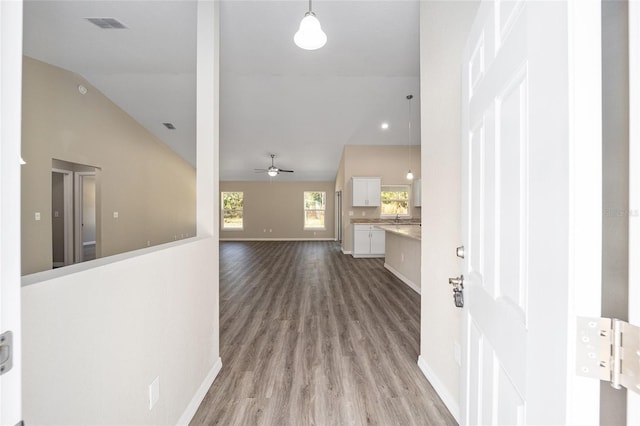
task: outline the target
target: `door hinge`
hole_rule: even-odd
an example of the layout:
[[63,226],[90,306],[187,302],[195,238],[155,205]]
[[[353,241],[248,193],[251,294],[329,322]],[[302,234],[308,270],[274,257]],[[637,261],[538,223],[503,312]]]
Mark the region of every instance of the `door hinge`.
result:
[[7,332],[0,334],[0,376],[10,371],[13,365],[13,337],[11,331],[7,331]]
[[608,318],[592,318],[578,317],[577,322],[576,364],[577,368],[577,375],[594,378],[609,382],[613,388],[618,389],[624,387],[640,394],[640,328],[621,320]]

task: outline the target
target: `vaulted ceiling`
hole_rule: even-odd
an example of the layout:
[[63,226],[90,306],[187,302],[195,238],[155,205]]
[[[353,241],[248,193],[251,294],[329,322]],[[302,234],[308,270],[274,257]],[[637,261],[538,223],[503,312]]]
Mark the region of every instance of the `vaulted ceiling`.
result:
[[[268,180],[267,175],[254,173],[253,168],[264,168],[270,164],[269,154],[276,154],[276,165],[296,172],[277,176],[277,180],[334,180],[344,144],[406,146],[409,142],[409,103],[405,95],[412,94],[412,144],[419,144],[419,5],[417,1],[315,1],[312,7],[329,39],[325,47],[315,51],[305,51],[294,45],[293,36],[309,4],[304,1],[246,1],[222,0],[220,6],[221,32],[220,45],[220,180]],[[196,3],[192,1],[40,1],[26,0],[24,54],[80,74],[179,154],[195,165],[195,129]],[[122,22],[128,29],[101,29],[88,21],[87,17],[110,17]],[[163,126],[164,121],[173,123],[177,129],[169,130]],[[390,124],[387,130],[380,129],[383,122]]]

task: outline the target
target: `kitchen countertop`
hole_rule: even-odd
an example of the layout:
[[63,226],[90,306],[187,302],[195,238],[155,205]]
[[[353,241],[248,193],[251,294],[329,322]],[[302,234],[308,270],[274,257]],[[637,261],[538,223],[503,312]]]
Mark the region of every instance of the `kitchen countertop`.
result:
[[409,225],[416,225],[420,224],[420,218],[410,219],[400,219],[397,221],[392,218],[353,218],[349,220],[351,224],[386,224]]
[[421,239],[421,226],[418,224],[397,224],[380,224],[376,226],[376,227],[385,231],[420,241]]

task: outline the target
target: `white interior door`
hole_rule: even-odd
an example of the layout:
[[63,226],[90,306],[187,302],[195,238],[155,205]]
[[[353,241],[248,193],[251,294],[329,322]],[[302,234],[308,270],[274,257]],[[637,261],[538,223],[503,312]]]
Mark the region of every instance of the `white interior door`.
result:
[[[575,381],[575,315],[588,305],[599,317],[601,204],[598,157],[601,147],[598,113],[601,109],[599,68],[581,67],[581,61],[591,64],[599,58],[599,45],[581,45],[576,34],[584,23],[596,25],[589,30],[599,36],[599,3],[588,1],[541,2],[484,0],[471,30],[463,56],[462,142],[463,196],[464,289],[465,303],[462,313],[462,424],[571,424],[582,417],[571,410],[577,397],[590,413],[590,422],[597,424],[598,382],[594,380],[574,395]],[[593,182],[582,177],[586,162],[591,167]],[[588,276],[580,285],[580,292],[573,292],[577,277]],[[585,130],[592,133],[575,143]],[[594,118],[584,124],[575,118]],[[581,14],[580,25],[576,25],[576,13]]]
[[0,231],[0,334],[10,330],[13,335],[13,367],[0,377],[0,425],[16,425],[21,419],[21,375],[20,284],[20,138],[21,116],[21,74],[22,52],[22,1],[0,1]]
[[[629,1],[629,90],[629,108],[630,125],[629,138],[630,142],[629,153],[630,160],[629,167],[629,207],[630,211],[629,220],[629,265],[628,320],[632,324],[640,327],[640,260],[640,208],[640,82],[638,77],[640,73],[640,2]],[[640,394],[628,390],[627,395],[627,424],[632,425],[640,425]]]

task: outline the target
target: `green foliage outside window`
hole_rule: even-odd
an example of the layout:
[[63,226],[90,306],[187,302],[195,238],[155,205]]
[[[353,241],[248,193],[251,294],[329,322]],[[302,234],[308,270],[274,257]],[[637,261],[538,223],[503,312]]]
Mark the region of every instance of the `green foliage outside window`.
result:
[[304,228],[307,229],[311,228],[324,229],[325,225],[326,194],[325,192],[310,192],[304,191]]
[[222,203],[223,229],[243,229],[243,192],[222,192]]
[[409,216],[409,190],[407,185],[400,185],[398,186],[383,186],[381,193],[381,216]]

